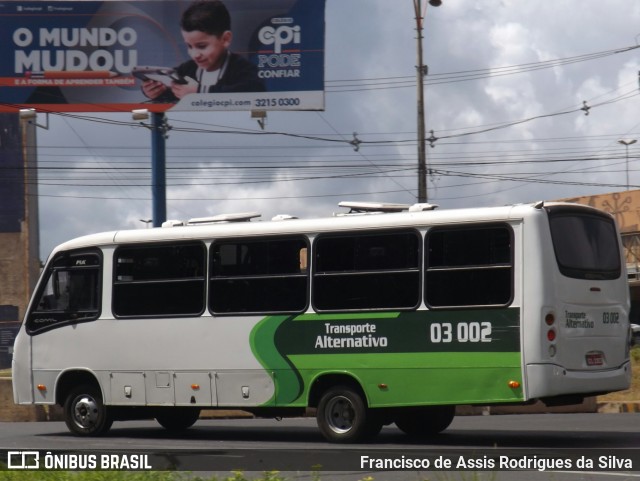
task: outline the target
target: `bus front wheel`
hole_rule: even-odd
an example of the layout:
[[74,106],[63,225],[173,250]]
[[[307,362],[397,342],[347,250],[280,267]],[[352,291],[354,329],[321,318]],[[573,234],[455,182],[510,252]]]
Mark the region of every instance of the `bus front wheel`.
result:
[[443,405],[441,406],[429,406],[401,408],[395,413],[394,420],[398,428],[410,436],[427,436],[437,434],[443,431],[450,425],[454,418],[455,414],[455,405]]
[[336,386],[325,392],[320,399],[317,411],[317,421],[319,429],[327,440],[340,443],[355,443],[373,437],[379,433],[382,427],[382,421],[368,409],[361,395],[350,387],[344,386]]
[[106,406],[104,405],[100,389],[95,386],[89,385],[84,385],[72,389],[67,396],[64,405],[64,414],[65,422],[69,430],[76,435],[85,436],[98,436],[107,432],[110,428],[113,421]]

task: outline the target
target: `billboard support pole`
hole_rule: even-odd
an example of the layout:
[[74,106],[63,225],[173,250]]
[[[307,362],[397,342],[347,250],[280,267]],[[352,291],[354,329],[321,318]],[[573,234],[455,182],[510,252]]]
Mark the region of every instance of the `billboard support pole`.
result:
[[151,112],[152,134],[152,213],[153,227],[161,227],[163,222],[166,221],[166,140],[168,128],[165,113]]

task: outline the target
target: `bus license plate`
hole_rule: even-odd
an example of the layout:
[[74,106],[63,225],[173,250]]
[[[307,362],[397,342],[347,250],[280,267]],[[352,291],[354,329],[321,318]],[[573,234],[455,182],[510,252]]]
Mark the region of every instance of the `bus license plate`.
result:
[[604,357],[602,352],[597,352],[595,353],[587,353],[586,356],[586,362],[588,366],[602,366],[604,363]]

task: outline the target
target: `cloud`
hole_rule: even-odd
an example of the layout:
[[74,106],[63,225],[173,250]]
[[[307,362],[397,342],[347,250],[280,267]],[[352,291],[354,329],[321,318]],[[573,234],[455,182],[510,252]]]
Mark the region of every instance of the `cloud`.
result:
[[[426,7],[424,30],[424,58],[429,67],[425,90],[427,128],[440,138],[432,149],[427,146],[427,160],[433,171],[429,184],[429,200],[444,208],[513,203],[607,192],[616,188],[540,183],[546,181],[624,183],[617,135],[638,136],[638,50],[536,69],[551,59],[563,59],[635,45],[640,15],[640,4],[619,0],[586,4],[579,0],[560,2],[533,2],[489,0],[444,0],[440,8]],[[392,2],[385,0],[326,0],[326,77],[328,88],[338,80],[359,79],[353,92],[327,92],[325,112],[270,112],[267,121],[267,131],[306,134],[342,143],[260,135],[190,134],[172,130],[167,142],[169,217],[184,219],[228,212],[261,211],[265,220],[280,212],[306,217],[332,215],[341,199],[414,202],[417,184],[416,107],[416,29],[412,1]],[[120,169],[128,159],[139,167],[150,161],[150,134],[144,129],[93,124],[85,121],[52,117],[50,130],[38,132],[41,166],[65,153],[67,162],[89,162],[105,187],[82,188],[59,185],[41,188],[41,193],[68,197],[41,197],[42,255],[63,239],[96,231],[146,227],[138,220],[151,217],[149,173]],[[248,113],[172,114],[167,115],[175,127],[195,122],[205,126],[260,130]],[[579,108],[584,100],[594,106],[587,117],[583,112],[546,116]],[[363,141],[357,153],[349,143],[355,131]],[[128,121],[127,114],[111,114],[110,118]],[[533,119],[504,129],[499,126],[527,119]],[[494,69],[515,66],[509,71]]]

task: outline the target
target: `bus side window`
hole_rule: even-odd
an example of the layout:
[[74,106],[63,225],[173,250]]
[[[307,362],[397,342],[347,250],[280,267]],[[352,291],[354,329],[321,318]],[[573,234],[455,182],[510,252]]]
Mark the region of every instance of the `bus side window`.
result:
[[307,295],[308,277],[306,268],[308,247],[306,237],[290,237],[254,240],[240,239],[228,239],[214,242],[211,248],[210,284],[209,309],[216,314],[253,313],[302,312],[308,304]]
[[117,249],[114,259],[113,294],[112,306],[114,315],[118,317],[139,317],[200,316],[205,308],[205,284],[206,248],[202,242],[177,242],[170,244],[161,244],[122,246]]
[[427,232],[426,240],[425,285],[425,303],[430,307],[451,307],[497,305],[509,305],[513,295],[513,268],[512,231],[508,225],[476,225],[468,227],[433,228]]
[[404,229],[396,231],[363,233],[322,235],[317,238],[315,245],[312,297],[314,307],[320,311],[361,310],[416,309],[420,303],[420,273],[421,243],[420,236],[417,231]]

